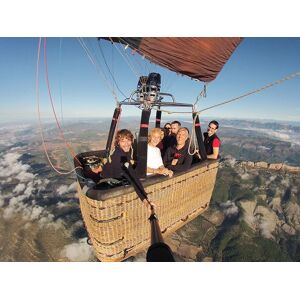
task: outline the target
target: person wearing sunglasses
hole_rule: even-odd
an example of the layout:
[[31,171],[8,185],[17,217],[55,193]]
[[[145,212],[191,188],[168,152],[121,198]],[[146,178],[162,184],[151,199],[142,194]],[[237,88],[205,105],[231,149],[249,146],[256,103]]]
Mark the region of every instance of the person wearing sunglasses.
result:
[[[177,141],[176,140],[176,136],[178,132],[178,131],[181,127],[181,123],[178,121],[173,121],[170,125],[170,130],[168,135],[166,135],[163,141],[163,147],[165,152],[169,147],[171,147],[175,146]],[[163,155],[165,153],[164,151]]]
[[171,123],[166,123],[164,126],[165,137],[166,136],[167,136],[171,134]]
[[219,127],[219,123],[217,121],[213,120],[209,123],[207,130],[208,131],[203,134],[204,136],[204,143],[208,159],[218,159],[219,157],[219,153],[221,142],[216,133]]

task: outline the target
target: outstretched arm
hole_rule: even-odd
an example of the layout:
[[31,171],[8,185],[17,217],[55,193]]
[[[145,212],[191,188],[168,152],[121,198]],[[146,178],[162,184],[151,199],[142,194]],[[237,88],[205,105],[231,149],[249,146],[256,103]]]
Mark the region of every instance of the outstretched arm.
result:
[[213,154],[207,155],[207,158],[210,159],[217,159],[219,154],[219,147],[213,147]]

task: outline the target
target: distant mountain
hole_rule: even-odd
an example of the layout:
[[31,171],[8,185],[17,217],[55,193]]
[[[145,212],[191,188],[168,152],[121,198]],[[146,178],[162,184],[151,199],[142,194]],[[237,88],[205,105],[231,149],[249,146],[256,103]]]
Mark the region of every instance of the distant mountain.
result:
[[[299,261],[299,235],[300,175],[283,168],[279,170],[262,167],[272,163],[285,163],[300,167],[299,145],[283,140],[278,136],[271,136],[254,128],[262,128],[261,123],[252,121],[242,123],[223,122],[218,133],[222,141],[221,152],[222,159],[210,208],[203,214],[166,239],[175,252],[176,260],[183,261]],[[62,176],[55,173],[49,165],[43,149],[37,125],[20,124],[17,126],[3,125],[0,130],[0,261],[96,261],[93,250],[86,242],[87,234],[82,221],[76,190],[76,179],[74,175]],[[104,147],[110,120],[104,121],[98,120],[77,122],[72,121],[64,123],[65,137],[76,153]],[[55,125],[47,123],[44,131],[47,151],[53,164],[60,169],[69,170],[73,168],[72,159],[67,152]],[[287,127],[283,124],[269,125],[269,129],[281,133],[284,129],[288,133],[297,135],[298,127]],[[136,130],[132,119],[124,120],[123,126]],[[145,260],[145,253],[140,253],[134,258],[128,259],[134,261]],[[253,161],[249,165],[241,163],[241,161]],[[254,162],[265,161],[259,166]],[[192,125],[183,120],[184,125]]]

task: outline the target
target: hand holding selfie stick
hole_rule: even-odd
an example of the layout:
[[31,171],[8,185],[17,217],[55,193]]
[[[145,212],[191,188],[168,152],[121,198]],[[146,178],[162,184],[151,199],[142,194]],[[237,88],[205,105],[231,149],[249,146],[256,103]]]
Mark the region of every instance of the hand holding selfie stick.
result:
[[151,214],[149,219],[151,226],[151,245],[148,249],[146,258],[148,262],[173,262],[175,261],[170,247],[166,244],[164,242],[159,225],[157,216],[155,213],[155,207],[149,199],[140,181],[136,176],[131,166],[128,162],[125,162],[123,166],[124,174],[128,180],[133,186],[137,194],[142,201],[147,201],[149,205],[151,210]]

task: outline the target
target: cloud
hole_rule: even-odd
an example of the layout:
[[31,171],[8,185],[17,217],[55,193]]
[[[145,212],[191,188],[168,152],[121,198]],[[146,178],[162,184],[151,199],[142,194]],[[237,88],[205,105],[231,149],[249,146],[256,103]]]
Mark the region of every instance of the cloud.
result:
[[70,186],[65,185],[61,185],[57,190],[58,195],[61,195],[66,194],[71,192],[75,192],[77,188],[77,182],[72,183]]
[[16,163],[21,156],[21,154],[17,153],[6,153],[3,157],[1,161],[0,160],[0,165],[7,166],[11,165],[12,164]]
[[7,219],[11,219],[14,215],[16,211],[15,211],[14,207],[10,206],[9,206],[5,208],[3,212],[3,218],[7,220]]
[[36,175],[33,174],[29,172],[22,171],[18,174],[17,174],[15,178],[22,182],[27,182],[33,180],[33,179]]
[[66,207],[68,207],[69,206],[71,202],[69,201],[62,202],[60,201],[56,204],[58,209],[59,207],[60,209]]
[[66,258],[71,261],[76,261],[78,262],[87,261],[91,260],[94,256],[93,252],[92,247],[87,244],[87,240],[88,239],[84,238],[78,241],[78,242],[67,245],[64,247],[60,254],[62,258]]
[[220,205],[223,210],[223,213],[227,216],[234,216],[238,214],[239,210],[237,206],[236,206],[234,202],[228,200],[228,201],[224,202],[226,203],[221,203]]
[[27,182],[33,179],[36,175],[33,174],[29,172],[26,172],[30,169],[30,165],[26,164],[21,164],[23,163],[18,160],[21,156],[22,155],[18,153],[6,153],[2,158],[0,161],[0,177],[3,177],[8,178],[13,177],[17,179],[22,182]]
[[268,239],[274,239],[274,236],[272,234],[273,229],[273,225],[268,222],[267,220],[263,220],[259,225],[260,232],[262,236]]
[[244,174],[240,174],[241,179],[244,180],[248,180],[250,177],[249,173],[242,173]]
[[30,220],[34,220],[38,219],[41,216],[43,212],[43,208],[39,206],[36,206],[32,207],[30,216]]
[[299,136],[298,136],[291,130],[274,130],[270,129],[254,128],[249,129],[251,130],[255,130],[263,133],[276,139],[283,141],[292,142],[295,144],[300,145],[300,143]]
[[20,193],[24,191],[26,187],[26,185],[22,183],[19,183],[15,188],[13,191],[13,193],[19,194]]
[[236,163],[236,159],[232,156],[231,155],[227,155],[224,157],[225,159],[224,163],[227,165],[232,166],[230,167],[234,167]]
[[4,204],[4,199],[1,193],[0,194],[0,209]]

